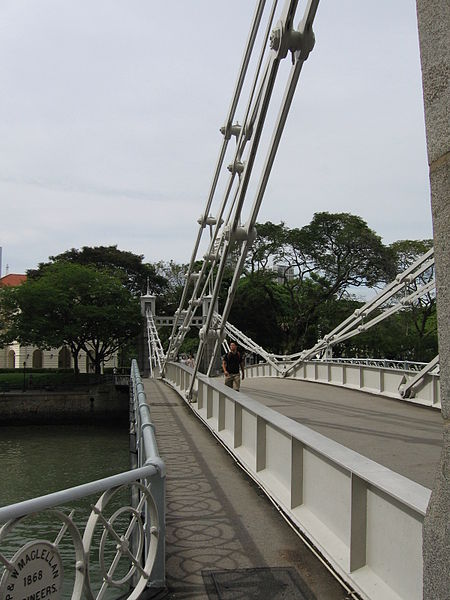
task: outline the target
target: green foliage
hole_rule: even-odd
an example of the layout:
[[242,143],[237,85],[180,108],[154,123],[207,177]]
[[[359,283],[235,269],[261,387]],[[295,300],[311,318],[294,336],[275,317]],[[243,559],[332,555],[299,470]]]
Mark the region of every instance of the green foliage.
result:
[[186,279],[186,273],[188,269],[188,265],[182,264],[178,264],[173,261],[166,262],[160,261],[154,264],[156,274],[166,282],[164,291],[157,298],[157,314],[163,314],[172,315],[178,307],[180,302]]
[[192,330],[186,337],[183,342],[180,348],[180,353],[186,353],[184,354],[195,356],[198,348],[199,342],[198,332],[196,329],[193,333]]
[[[283,222],[277,225],[269,222],[256,225],[258,235],[246,263],[247,271],[239,285],[229,320],[265,348],[278,353],[285,352],[289,353],[312,347],[318,339],[333,329],[363,303],[353,299],[354,289],[360,287],[373,288],[390,281],[431,247],[432,240],[404,240],[385,247],[380,238],[360,217],[346,213],[332,214],[324,212],[315,214],[310,224],[300,229],[289,229]],[[358,355],[427,361],[438,352],[435,322],[435,296],[433,292],[423,296],[410,308],[345,343],[334,348],[335,355]],[[433,273],[429,270],[422,275],[421,283],[428,282]],[[225,297],[230,277],[224,284],[223,296]],[[274,298],[284,298],[278,305]],[[277,266],[277,273],[273,271],[272,265]]]
[[[429,239],[422,240],[399,240],[390,245],[390,248],[393,253],[396,266],[396,271],[399,273],[404,271],[416,261],[421,256],[433,247],[433,240]],[[425,277],[429,276],[431,272],[429,272]]]
[[[387,247],[363,219],[352,214],[320,212],[305,227],[290,229],[282,222],[278,224],[267,222],[256,225],[258,235],[247,257],[245,271],[239,282],[229,320],[260,345],[275,353],[290,353],[311,347],[361,305],[353,296],[355,288],[375,288],[391,280],[431,247],[433,240],[400,240]],[[28,281],[20,288],[0,288],[0,347],[16,339],[23,344],[34,344],[43,349],[68,344],[76,361],[80,350],[86,350],[98,370],[101,362],[120,348],[120,364],[128,367],[135,350],[135,337],[140,325],[137,297],[148,289],[157,296],[157,315],[173,315],[178,307],[186,279],[187,265],[161,261],[152,265],[143,263],[143,256],[119,250],[114,246],[67,250],[30,272]],[[434,291],[420,297],[414,304],[367,331],[334,348],[334,355],[367,356],[428,362],[437,352],[436,300]],[[226,265],[219,296],[219,311],[223,306],[235,271],[232,256]],[[186,336],[180,352],[194,354],[198,345],[198,331],[194,327]],[[419,279],[419,285],[429,282],[434,273],[431,268]],[[164,347],[171,330],[164,328],[159,331]],[[186,296],[191,298],[192,282]],[[414,290],[415,283],[410,283],[408,291]]]
[[289,311],[289,295],[284,287],[275,282],[270,274],[256,272],[240,280],[230,315],[230,322],[260,345],[270,351],[278,353],[283,350],[283,340],[282,330]]
[[[421,295],[404,314],[408,323],[416,331],[412,334],[416,339],[413,345],[415,355],[428,356],[433,347],[437,355],[436,298],[435,288],[433,290]],[[415,262],[432,247],[433,243],[431,239],[423,240],[401,240],[392,244],[390,248],[395,258],[397,273],[403,272]],[[434,275],[434,266],[428,269],[413,282],[408,284],[409,293],[416,291],[418,287],[429,283]]]
[[57,263],[70,263],[94,267],[100,270],[107,271],[120,278],[123,284],[133,295],[139,296],[147,291],[147,282],[151,293],[160,294],[166,289],[167,281],[157,271],[157,267],[151,264],[143,263],[143,255],[137,255],[131,252],[119,250],[116,246],[85,247],[85,246],[80,250],[74,248],[58,255],[49,257],[50,263],[40,263],[37,270],[31,270],[27,273],[30,278],[37,278],[41,276],[47,267]]
[[268,221],[257,225],[257,236],[248,255],[246,262],[247,266],[251,273],[263,271],[268,269],[270,261],[276,259],[281,260],[283,257],[283,247],[286,242],[288,231],[284,223],[274,224]]
[[432,326],[426,336],[418,336],[411,317],[411,311],[406,310],[391,316],[367,331],[358,335],[335,347],[334,354],[338,356],[356,356],[397,360],[415,361],[427,363],[438,354],[438,345],[436,331]]
[[361,286],[374,287],[391,279],[395,273],[391,250],[383,245],[380,237],[368,227],[366,222],[357,216],[346,213],[331,214],[327,212],[315,213],[310,224],[300,229],[293,229],[286,232],[286,240],[283,256],[285,263],[295,269],[300,280],[310,277],[321,283],[326,295],[341,297],[347,292],[348,288]]

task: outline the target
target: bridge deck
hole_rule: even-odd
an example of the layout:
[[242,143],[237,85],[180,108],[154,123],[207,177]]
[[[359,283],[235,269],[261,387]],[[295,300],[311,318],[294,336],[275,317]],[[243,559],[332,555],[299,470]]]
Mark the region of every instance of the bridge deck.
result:
[[254,378],[243,381],[241,389],[242,392],[271,408],[379,463],[429,488],[433,488],[433,479],[437,467],[442,446],[442,419],[440,411],[432,408],[415,405],[354,390],[321,384],[294,380],[275,378]]
[[[265,586],[261,597],[312,600],[343,600],[348,594],[292,530],[274,507],[243,472],[183,402],[178,395],[162,382],[149,379],[143,382],[156,428],[159,451],[167,466],[166,571],[170,599],[198,600],[251,597],[257,586]],[[265,571],[260,568],[293,568],[294,577],[286,577],[297,590],[289,595],[286,587],[280,597],[270,588],[271,582],[282,576],[273,570],[264,578]],[[216,586],[212,586],[212,576],[207,574],[209,570],[218,571],[231,570],[225,574],[214,574]],[[214,589],[224,589],[228,589],[225,595],[215,593]],[[236,585],[236,596],[231,591],[234,580]],[[244,594],[247,585],[250,593]]]

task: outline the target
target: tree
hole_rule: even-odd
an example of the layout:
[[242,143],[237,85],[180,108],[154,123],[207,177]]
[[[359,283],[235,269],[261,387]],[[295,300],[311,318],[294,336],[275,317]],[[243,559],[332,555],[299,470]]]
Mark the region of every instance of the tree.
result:
[[43,268],[39,277],[29,279],[19,287],[4,290],[2,306],[8,317],[7,321],[9,325],[6,337],[10,340],[15,339],[23,344],[33,344],[43,349],[68,345],[74,358],[75,370],[78,371],[78,356],[81,349],[86,352],[94,366],[96,373],[100,373],[102,363],[114,354],[124,344],[139,333],[142,321],[138,300],[123,286],[122,279],[93,267],[58,261]]
[[[295,351],[312,346],[319,337],[326,333],[325,323],[321,323],[326,313],[338,315],[341,311],[337,310],[336,302],[345,298],[350,299],[352,288],[363,286],[373,287],[390,279],[395,274],[391,251],[383,245],[380,237],[368,227],[366,222],[357,216],[346,213],[332,214],[324,212],[315,214],[310,224],[300,229],[286,230],[283,254],[286,274],[290,273],[289,277],[285,277],[285,286],[291,297],[291,320],[287,330],[289,339],[288,346],[290,351]],[[339,323],[339,319],[333,319],[333,327]]]
[[284,287],[275,282],[270,273],[256,272],[240,280],[229,319],[231,323],[267,350],[278,354],[285,350],[284,346],[285,338],[283,329],[288,319],[287,314],[289,310],[289,297]]
[[380,237],[372,230],[362,218],[348,213],[334,213],[323,212],[315,214],[310,224],[299,230],[295,229],[290,231],[287,240],[288,249],[286,255],[288,261],[297,268],[301,279],[314,273],[317,281],[321,282],[327,295],[341,297],[347,292],[348,288],[361,286],[374,287],[383,282],[391,280],[395,275],[392,251],[383,244]]
[[248,253],[246,261],[247,269],[252,273],[263,271],[267,271],[270,262],[277,262],[283,259],[283,250],[288,230],[283,222],[277,225],[269,221],[256,225],[257,236]]
[[[394,256],[397,274],[404,271],[429,250],[433,247],[433,239],[424,239],[422,240],[400,240],[393,243],[390,246]],[[433,274],[433,266],[421,276],[423,281],[429,281]]]
[[158,299],[158,312],[165,314],[173,314],[178,307],[186,280],[186,274],[188,270],[188,265],[184,264],[179,264],[172,260],[168,262],[164,261],[160,261],[154,264],[156,274],[163,279],[166,283],[164,291]]
[[[421,296],[405,311],[403,317],[406,327],[411,327],[415,330],[413,360],[424,360],[428,362],[437,354],[436,299],[435,287],[432,290]],[[429,239],[422,240],[400,240],[393,243],[390,248],[394,256],[397,273],[402,273],[415,262],[433,246],[433,240]],[[412,292],[432,281],[434,277],[434,267],[430,267],[414,281],[408,284],[408,290]]]
[[28,276],[33,279],[39,277],[49,265],[62,262],[96,267],[97,269],[104,270],[114,274],[120,278],[123,284],[133,295],[138,296],[146,292],[148,281],[150,292],[160,294],[167,288],[167,282],[154,265],[143,262],[144,255],[137,255],[131,252],[119,250],[116,246],[83,247],[79,250],[74,248],[58,255],[49,257],[50,262],[39,264],[38,269],[28,271]]

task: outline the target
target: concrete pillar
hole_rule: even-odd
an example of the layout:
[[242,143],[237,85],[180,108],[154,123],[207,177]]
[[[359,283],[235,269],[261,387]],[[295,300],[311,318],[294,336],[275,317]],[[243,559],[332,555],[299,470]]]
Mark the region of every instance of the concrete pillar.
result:
[[449,429],[450,405],[450,198],[449,174],[450,170],[450,116],[449,112],[450,96],[449,78],[450,64],[450,0],[417,0],[417,10],[423,86],[427,145],[430,179],[435,254],[439,345],[441,372],[440,380],[442,404],[443,430],[443,443],[442,452],[424,525],[423,557],[424,561],[424,600],[447,600],[450,587],[450,532],[448,521],[450,512],[449,465],[450,433]]

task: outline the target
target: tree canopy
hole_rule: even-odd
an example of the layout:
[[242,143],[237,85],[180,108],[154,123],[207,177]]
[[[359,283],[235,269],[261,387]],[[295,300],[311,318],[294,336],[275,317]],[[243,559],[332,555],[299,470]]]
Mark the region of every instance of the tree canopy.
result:
[[[256,225],[257,236],[247,257],[245,270],[240,279],[229,320],[259,344],[274,353],[293,353],[311,347],[363,303],[356,295],[357,290],[382,286],[408,267],[432,246],[432,240],[400,240],[387,246],[362,218],[348,213],[318,212],[305,227],[291,229],[284,223],[275,224],[269,221]],[[76,362],[79,351],[85,350],[98,370],[102,361],[128,342],[139,330],[140,317],[137,297],[148,289],[157,296],[157,314],[172,315],[178,307],[186,277],[187,265],[161,261],[153,264],[143,263],[143,256],[120,250],[115,246],[72,249],[55,256],[28,273],[28,281],[19,288],[1,290],[0,321],[4,330],[0,343],[14,339],[46,348],[69,345]],[[429,361],[437,352],[436,315],[436,293],[432,290],[381,324],[335,348],[336,354],[362,355],[410,360]],[[219,308],[223,306],[234,271],[233,261],[228,262],[221,286]],[[187,335],[182,351],[191,351],[198,343],[197,329],[193,328]],[[429,282],[433,275],[433,268],[429,268],[411,287]],[[168,338],[169,330],[161,330],[161,340]]]
[[148,284],[151,293],[160,294],[166,289],[167,283],[165,277],[158,273],[155,265],[143,262],[144,255],[137,255],[131,252],[120,250],[115,246],[83,247],[79,249],[73,248],[58,255],[49,257],[49,262],[40,264],[36,270],[29,270],[27,274],[32,278],[37,278],[44,272],[47,267],[53,264],[63,262],[95,267],[100,270],[105,270],[112,273],[121,279],[122,283],[133,295],[138,296],[146,292]]
[[[432,246],[432,240],[405,240],[386,246],[362,218],[346,213],[315,213],[310,224],[300,228],[289,229],[284,223],[276,224],[269,222],[256,225],[258,235],[246,261],[246,270],[239,284],[230,316],[230,321],[252,337],[260,345],[274,352],[289,353],[312,347],[320,337],[329,332],[363,303],[355,298],[358,288],[377,288],[392,280]],[[432,326],[435,319],[435,294],[430,292],[395,316],[389,318],[390,328],[376,327],[385,333],[386,356],[414,360],[429,360],[437,351],[436,328]],[[337,354],[345,352],[379,356],[383,354],[383,340],[374,330],[370,331],[335,349]],[[433,271],[429,270],[421,277],[421,284],[430,280]],[[283,298],[283,303],[274,309],[273,298]]]

